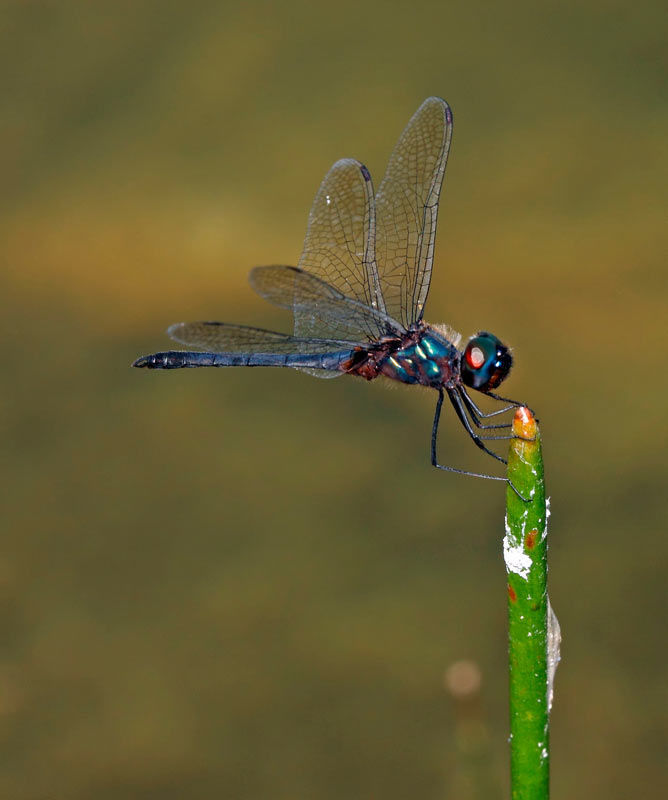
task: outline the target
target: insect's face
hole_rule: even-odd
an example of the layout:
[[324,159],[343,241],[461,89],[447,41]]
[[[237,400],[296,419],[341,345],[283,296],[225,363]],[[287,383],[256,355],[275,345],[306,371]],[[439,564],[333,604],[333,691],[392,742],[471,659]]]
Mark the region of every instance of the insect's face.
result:
[[491,390],[499,386],[509,373],[512,365],[512,357],[508,348],[494,335],[484,331],[479,333],[470,339],[464,351],[461,361],[461,377],[464,384],[476,390],[485,391]]

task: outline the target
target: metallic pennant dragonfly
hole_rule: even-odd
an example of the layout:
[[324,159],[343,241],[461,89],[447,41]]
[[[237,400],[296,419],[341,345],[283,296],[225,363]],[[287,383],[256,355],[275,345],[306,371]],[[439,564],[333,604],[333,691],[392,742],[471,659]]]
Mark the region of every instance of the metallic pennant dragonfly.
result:
[[[257,267],[250,272],[250,283],[257,293],[275,305],[293,311],[294,335],[220,322],[175,323],[167,331],[172,339],[205,352],[168,351],[140,357],[133,366],[158,370],[191,367],[267,366],[296,368],[325,379],[349,373],[370,380],[380,377],[436,389],[438,396],[431,438],[431,463],[439,469],[498,480],[507,479],[439,465],[436,453],[437,433],[444,396],[448,396],[462,425],[476,445],[495,459],[506,462],[484,443],[489,439],[509,439],[509,435],[487,434],[488,429],[510,429],[510,423],[489,424],[483,421],[523,404],[492,393],[509,374],[512,363],[510,351],[497,337],[483,330],[471,338],[463,350],[458,349],[460,336],[444,325],[428,325],[422,319],[431,279],[439,200],[453,129],[452,111],[444,100],[433,96],[425,100],[410,120],[393,151],[384,177],[375,195],[370,174],[364,165],[353,159],[338,160],[324,178],[311,208],[303,251],[297,268],[289,266]],[[487,414],[481,411],[467,391],[473,389],[509,405]]]

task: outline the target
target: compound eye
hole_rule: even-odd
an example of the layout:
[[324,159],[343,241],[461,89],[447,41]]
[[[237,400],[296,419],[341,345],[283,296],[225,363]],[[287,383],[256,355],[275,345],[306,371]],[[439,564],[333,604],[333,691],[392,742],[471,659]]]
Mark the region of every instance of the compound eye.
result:
[[478,390],[487,391],[499,385],[507,375],[512,365],[512,358],[508,348],[504,345],[492,334],[483,331],[470,339],[464,351],[461,363],[461,378],[464,384]]

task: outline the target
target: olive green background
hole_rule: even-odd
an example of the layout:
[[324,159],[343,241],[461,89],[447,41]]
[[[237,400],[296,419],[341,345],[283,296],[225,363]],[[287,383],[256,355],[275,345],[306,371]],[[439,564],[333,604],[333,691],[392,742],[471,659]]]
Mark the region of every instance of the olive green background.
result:
[[[0,242],[2,322],[0,628],[0,796],[13,800],[149,798],[507,798],[507,695],[502,485],[433,471],[427,458],[435,393],[346,378],[323,382],[290,370],[138,372],[128,367],[135,356],[170,347],[163,330],[175,320],[218,319],[290,330],[290,317],[253,296],[245,277],[254,264],[297,263],[312,195],[332,161],[350,155],[367,163],[377,185],[396,137],[425,96],[441,94],[454,108],[455,132],[441,205],[433,284],[426,316],[463,332],[491,329],[514,348],[516,365],[503,390],[535,407],[541,419],[549,493],[552,497],[550,587],[565,638],[551,726],[554,798],[656,797],[666,776],[665,493],[666,134],[665,13],[660,2],[284,2],[107,2],[4,2],[0,11]],[[441,460],[474,469],[493,469],[448,413],[439,438]],[[466,704],[455,702],[443,687],[444,670],[465,657],[482,670],[481,694]]]

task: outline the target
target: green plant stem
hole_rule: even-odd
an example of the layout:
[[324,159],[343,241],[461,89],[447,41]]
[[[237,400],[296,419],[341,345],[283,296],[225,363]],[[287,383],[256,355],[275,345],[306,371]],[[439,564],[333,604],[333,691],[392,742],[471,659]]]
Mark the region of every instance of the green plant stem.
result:
[[508,578],[510,715],[511,793],[513,800],[545,800],[549,795],[548,621],[547,570],[547,515],[540,436],[535,420],[527,408],[516,411],[512,432],[521,438],[512,439],[508,462],[508,477],[523,499],[509,486],[507,493],[506,535],[504,541],[504,554]]

